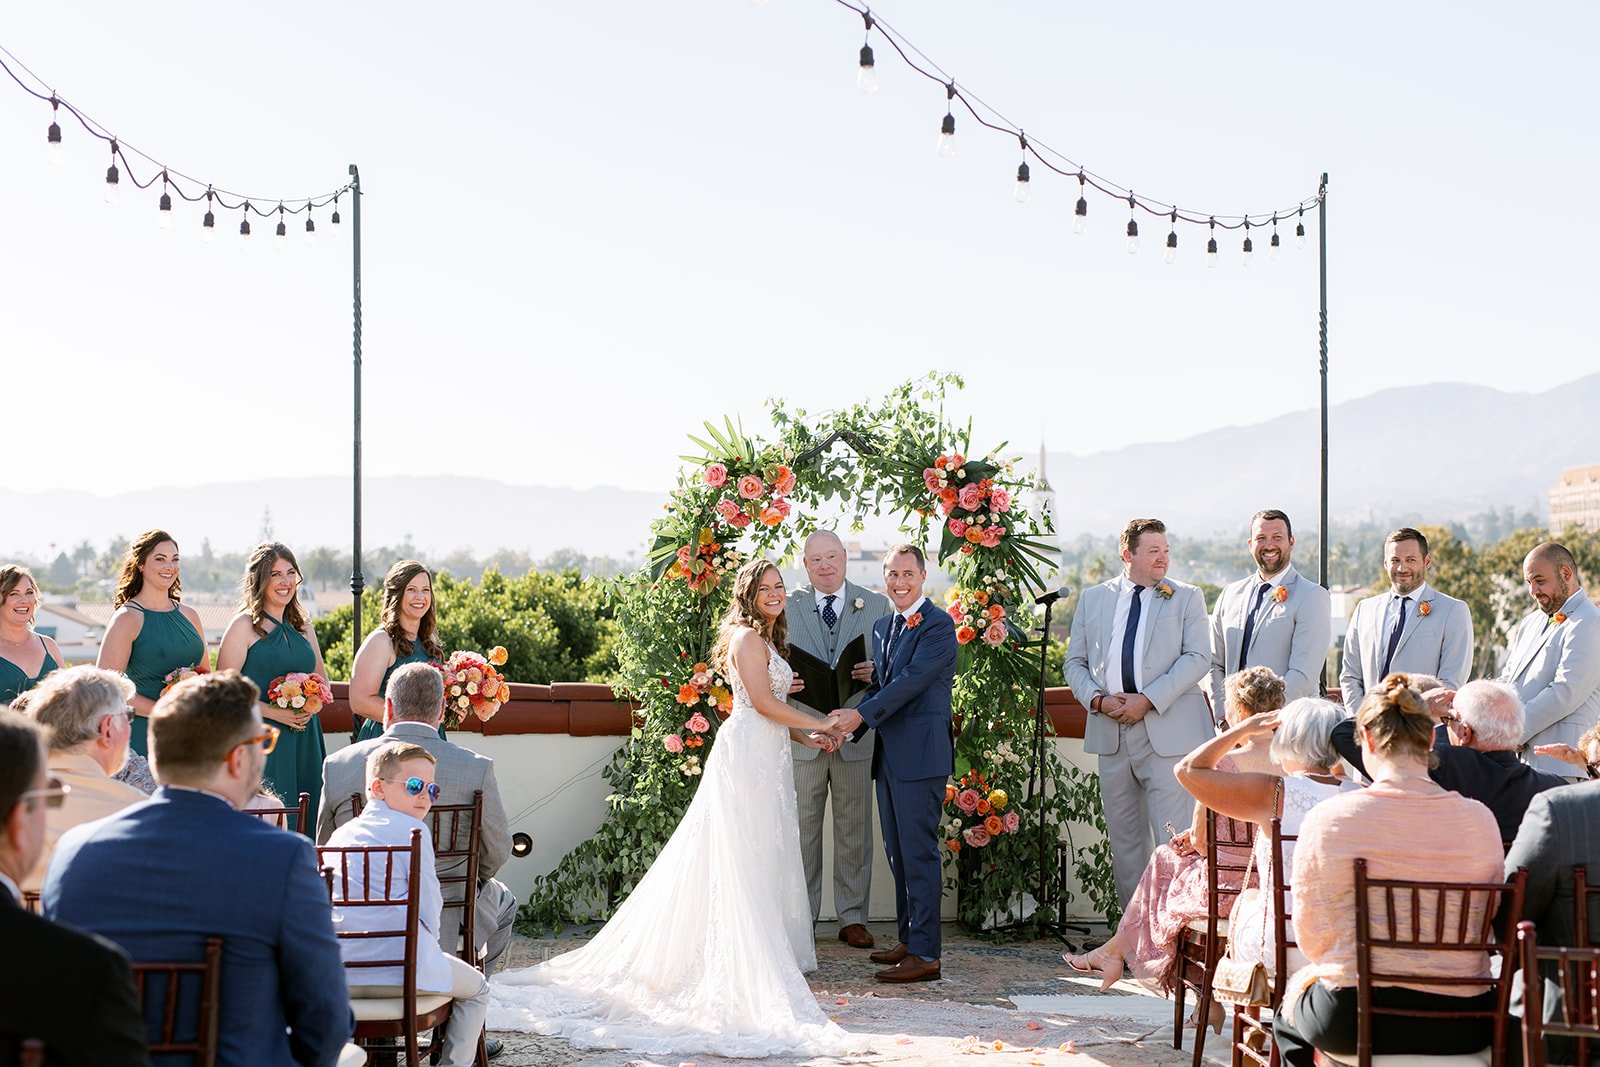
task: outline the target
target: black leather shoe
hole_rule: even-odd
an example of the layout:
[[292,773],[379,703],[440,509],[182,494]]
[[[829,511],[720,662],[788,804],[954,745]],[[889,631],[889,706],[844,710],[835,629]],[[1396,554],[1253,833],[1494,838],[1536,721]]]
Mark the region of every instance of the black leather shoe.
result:
[[487,1058],[492,1059],[498,1057],[504,1048],[504,1044],[501,1039],[490,1037],[485,1038],[485,1050]]

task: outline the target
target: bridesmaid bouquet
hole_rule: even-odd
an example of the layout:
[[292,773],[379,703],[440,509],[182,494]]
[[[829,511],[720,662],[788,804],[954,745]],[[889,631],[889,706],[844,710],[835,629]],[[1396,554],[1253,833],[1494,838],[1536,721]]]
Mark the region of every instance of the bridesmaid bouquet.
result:
[[[284,710],[301,711],[313,716],[333,701],[333,693],[326,679],[315,673],[292,672],[272,681],[265,696],[266,702]],[[294,727],[301,730],[305,727]]]
[[203,663],[188,667],[180,667],[168,673],[163,680],[163,687],[159,693],[163,696],[176,685],[180,682],[209,673],[209,668]]
[[509,684],[497,668],[505,665],[508,657],[506,649],[496,645],[486,656],[470,651],[456,651],[439,667],[444,676],[445,694],[445,724],[447,728],[457,728],[468,712],[482,721],[488,721],[510,698]]
[[974,848],[983,848],[1000,835],[1017,833],[1022,823],[1016,810],[1006,811],[1010,798],[1004,789],[994,787],[988,776],[974,768],[961,777],[957,784],[946,784],[945,812],[949,819],[942,825],[946,849],[957,854],[964,845]]

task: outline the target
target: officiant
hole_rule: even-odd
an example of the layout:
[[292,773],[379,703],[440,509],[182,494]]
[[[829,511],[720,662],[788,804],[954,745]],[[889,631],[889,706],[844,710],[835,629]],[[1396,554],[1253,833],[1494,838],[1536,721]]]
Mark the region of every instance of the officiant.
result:
[[[856,707],[872,677],[873,646],[872,623],[893,611],[886,597],[846,580],[847,552],[840,538],[832,531],[817,531],[805,541],[803,561],[809,583],[789,595],[786,613],[790,658],[798,673],[790,701],[826,715],[839,707]],[[813,922],[821,916],[823,816],[831,793],[834,853],[834,904],[839,923],[839,939],[857,948],[875,947],[866,916],[874,854],[871,767],[876,732],[866,731],[859,741],[846,741],[835,753],[793,744],[801,849]]]

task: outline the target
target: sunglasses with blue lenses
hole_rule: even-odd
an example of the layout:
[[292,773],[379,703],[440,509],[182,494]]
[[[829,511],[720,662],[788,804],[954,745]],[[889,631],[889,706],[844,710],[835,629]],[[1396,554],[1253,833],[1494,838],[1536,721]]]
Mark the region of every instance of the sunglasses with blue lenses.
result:
[[407,794],[414,797],[420,795],[426,790],[430,802],[437,802],[441,790],[436,783],[426,783],[418,777],[413,776],[406,779],[392,779],[386,778],[381,780],[403,785]]

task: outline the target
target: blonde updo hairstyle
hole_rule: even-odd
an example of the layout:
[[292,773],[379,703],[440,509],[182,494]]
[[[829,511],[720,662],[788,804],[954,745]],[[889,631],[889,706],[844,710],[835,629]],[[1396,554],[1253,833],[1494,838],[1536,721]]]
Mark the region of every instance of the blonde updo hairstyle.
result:
[[745,626],[757,631],[783,655],[787,652],[786,635],[787,629],[786,614],[781,612],[770,623],[756,605],[757,590],[769,570],[777,570],[776,566],[769,560],[758,558],[749,561],[739,570],[734,580],[732,598],[721,623],[711,656],[711,664],[716,670],[731,678],[733,666],[731,662],[731,642],[738,629]]
[[1284,680],[1269,668],[1262,666],[1252,666],[1228,676],[1225,681],[1225,714],[1236,711],[1240,722],[1255,715],[1280,710],[1285,706],[1286,692]]
[[1356,714],[1357,726],[1368,731],[1371,751],[1395,757],[1408,757],[1423,761],[1431,768],[1437,764],[1437,756],[1433,753],[1434,721],[1420,693],[1413,686],[1409,674],[1395,673],[1384,678],[1377,689],[1367,693]]

